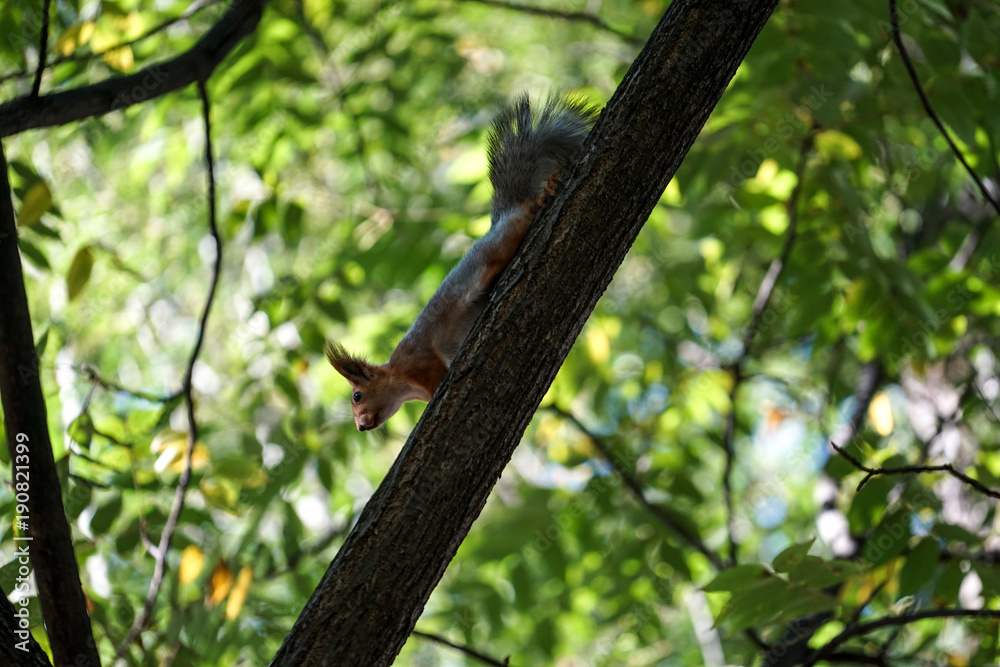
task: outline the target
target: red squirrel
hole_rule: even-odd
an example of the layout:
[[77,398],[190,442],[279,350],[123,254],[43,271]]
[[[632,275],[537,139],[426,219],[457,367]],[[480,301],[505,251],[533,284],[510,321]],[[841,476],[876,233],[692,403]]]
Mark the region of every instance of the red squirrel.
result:
[[330,364],[352,385],[352,410],[359,432],[378,428],[408,400],[429,401],[487,303],[495,281],[511,261],[541,206],[556,193],[558,173],[572,165],[595,120],[596,111],[582,103],[552,98],[536,109],[525,95],[503,106],[493,121],[487,140],[489,176],[494,192],[491,204],[491,229],[475,243],[457,266],[450,272],[386,362],[377,366],[349,353],[341,344],[329,343],[325,351]]

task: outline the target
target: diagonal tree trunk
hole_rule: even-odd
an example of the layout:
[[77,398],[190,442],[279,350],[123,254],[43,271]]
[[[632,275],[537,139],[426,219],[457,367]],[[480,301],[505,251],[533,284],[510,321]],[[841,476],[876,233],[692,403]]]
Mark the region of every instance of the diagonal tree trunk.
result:
[[271,665],[389,665],[397,655],[435,587],[478,514],[573,343],[651,211],[774,8],[778,0],[674,0],[598,122],[561,194],[534,224],[513,264],[501,279],[494,297],[398,458],[365,508]]

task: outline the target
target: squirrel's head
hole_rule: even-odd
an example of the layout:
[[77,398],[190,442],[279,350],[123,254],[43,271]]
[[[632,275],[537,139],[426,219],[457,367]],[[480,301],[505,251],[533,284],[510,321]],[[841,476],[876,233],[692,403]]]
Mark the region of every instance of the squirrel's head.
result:
[[384,366],[370,364],[362,358],[351,355],[343,346],[335,343],[328,343],[326,347],[326,356],[333,367],[350,382],[352,389],[351,403],[355,424],[359,431],[365,431],[377,428],[397,412],[404,401],[414,398],[414,387],[399,378]]

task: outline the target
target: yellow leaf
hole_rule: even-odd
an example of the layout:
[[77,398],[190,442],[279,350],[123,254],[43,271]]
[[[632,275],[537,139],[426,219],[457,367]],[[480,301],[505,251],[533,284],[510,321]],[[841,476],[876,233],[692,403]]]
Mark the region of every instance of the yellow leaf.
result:
[[203,552],[197,546],[189,545],[182,551],[179,568],[179,578],[182,583],[189,583],[195,580],[200,573],[203,567]]
[[[182,472],[185,461],[185,456],[187,449],[187,435],[168,429],[157,434],[150,446],[152,452],[159,455],[154,464],[154,469],[158,474],[168,470],[176,472]],[[192,457],[192,469],[197,470],[205,467],[210,460],[210,454],[202,442],[198,440],[195,444]]]
[[235,584],[227,602],[225,614],[227,620],[232,620],[236,618],[245,602],[252,579],[253,570],[251,566],[247,565],[242,568],[239,573]]
[[39,221],[44,213],[48,211],[52,204],[51,192],[44,181],[38,181],[29,188],[22,199],[21,208],[17,217],[17,225],[23,227],[30,227]]
[[66,277],[68,297],[71,301],[76,298],[90,279],[93,263],[93,255],[89,246],[85,246],[76,252]]
[[94,31],[94,23],[90,21],[72,25],[63,32],[53,45],[53,50],[63,56],[67,56],[71,54],[78,48],[88,43]]
[[894,427],[894,422],[891,404],[888,396],[883,392],[879,392],[872,401],[869,407],[868,415],[873,427],[880,435],[885,436],[889,435],[892,431]]
[[233,581],[233,576],[231,571],[228,566],[224,562],[220,560],[215,567],[209,582],[208,597],[208,603],[210,607],[216,605],[226,597],[232,587]]
[[113,69],[123,72],[128,72],[132,70],[134,66],[134,57],[131,47],[126,45],[109,50],[102,55],[102,59]]

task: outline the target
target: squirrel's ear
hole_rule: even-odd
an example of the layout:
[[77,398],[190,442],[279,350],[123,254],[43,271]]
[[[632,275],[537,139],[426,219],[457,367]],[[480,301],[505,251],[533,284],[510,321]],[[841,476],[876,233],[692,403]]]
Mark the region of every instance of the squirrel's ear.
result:
[[374,377],[373,367],[362,358],[353,356],[341,345],[336,343],[328,343],[325,350],[327,358],[334,368],[354,385],[361,385]]

